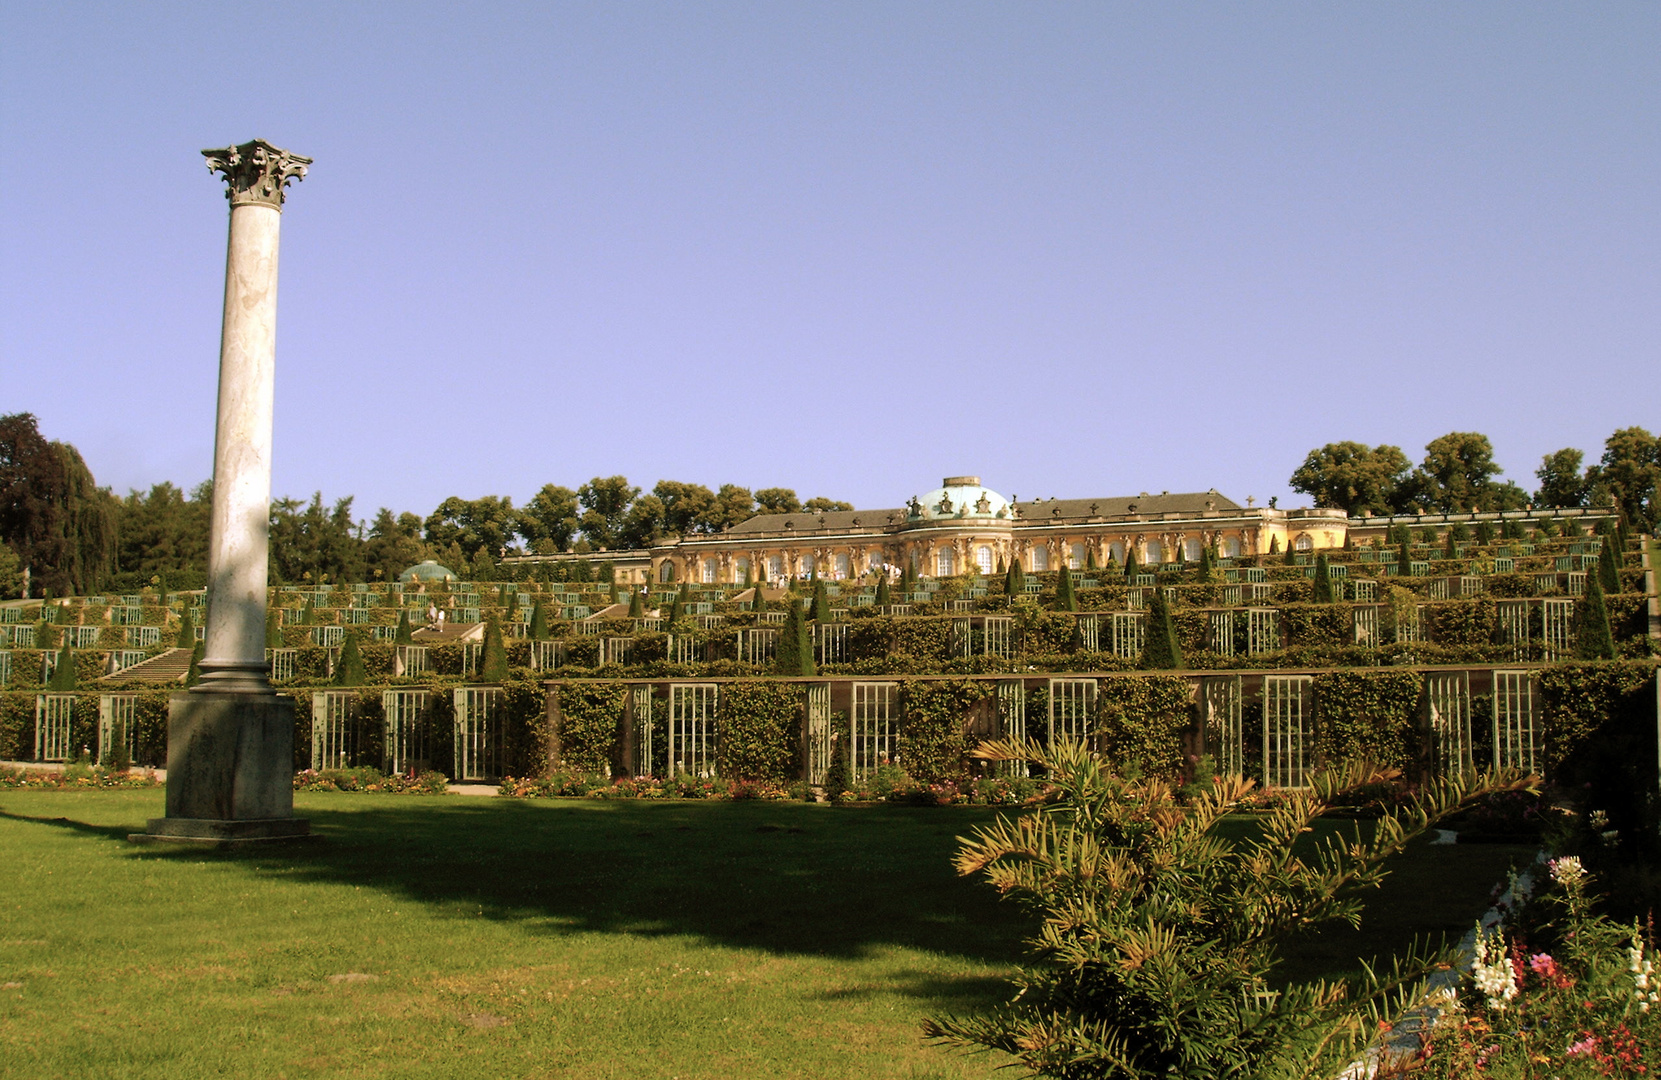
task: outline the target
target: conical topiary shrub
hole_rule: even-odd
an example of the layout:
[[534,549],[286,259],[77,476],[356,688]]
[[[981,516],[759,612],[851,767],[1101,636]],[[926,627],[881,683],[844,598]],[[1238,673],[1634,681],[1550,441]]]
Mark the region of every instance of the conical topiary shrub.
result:
[[1315,573],[1313,589],[1313,600],[1317,603],[1332,603],[1334,598],[1327,555],[1323,551],[1317,557],[1314,569]]
[[539,595],[533,603],[529,627],[527,632],[531,640],[539,641],[548,639],[549,633],[545,603]]
[[1075,612],[1079,609],[1072,582],[1070,569],[1064,565],[1059,569],[1057,590],[1055,604],[1055,610],[1062,612]]
[[508,662],[501,628],[493,616],[486,621],[482,652],[480,658],[479,677],[486,682],[501,682],[507,679],[509,673]]
[[891,602],[891,592],[887,572],[880,572],[878,579],[875,596],[875,604],[879,606],[888,606]]
[[333,684],[340,687],[354,687],[363,685],[368,679],[358,640],[358,631],[352,627],[345,634],[340,655],[336,663]]
[[828,590],[823,580],[815,580],[812,596],[812,619],[821,624],[829,622],[831,617],[828,595]]
[[1620,590],[1620,555],[1614,544],[1610,535],[1605,534],[1602,543],[1597,575],[1606,595],[1618,594]]
[[1210,546],[1202,544],[1198,566],[1198,580],[1203,583],[1210,583],[1213,578],[1213,563]]
[[811,634],[803,606],[799,601],[792,601],[789,606],[789,619],[781,632],[775,658],[775,669],[782,675],[801,677],[816,675]]
[[1134,547],[1128,547],[1125,564],[1125,575],[1127,583],[1134,584],[1134,579],[1140,572],[1140,567],[1138,557]]
[[1600,577],[1596,574],[1588,574],[1586,591],[1578,607],[1576,653],[1577,658],[1588,660],[1613,659],[1617,653]]
[[283,647],[283,641],[281,633],[278,609],[270,608],[267,612],[265,635],[267,649],[272,649]]
[[631,589],[631,596],[628,614],[630,618],[641,618],[645,616],[644,594],[639,590]]
[[685,606],[686,586],[684,582],[675,592],[671,605],[669,615],[669,620],[671,624],[681,619],[685,613]]
[[1183,668],[1184,662],[1165,588],[1155,587],[1150,605],[1142,663],[1142,667],[1158,670]]
[[191,607],[187,604],[184,609],[179,630],[174,647],[185,648],[192,648],[196,643],[195,630]]
[[196,641],[193,646],[189,665],[186,674],[185,685],[187,689],[197,685],[201,677],[200,664],[204,655],[204,642]]
[[57,656],[56,663],[48,687],[50,692],[65,693],[76,691],[78,682],[76,667],[72,647],[66,638]]

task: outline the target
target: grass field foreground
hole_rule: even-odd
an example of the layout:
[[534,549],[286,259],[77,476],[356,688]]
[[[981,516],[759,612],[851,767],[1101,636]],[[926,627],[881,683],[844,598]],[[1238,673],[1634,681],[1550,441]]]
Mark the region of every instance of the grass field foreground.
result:
[[[15,1075],[315,1077],[987,1077],[999,1061],[948,1054],[920,1043],[917,1021],[928,1013],[978,1011],[1004,1000],[1029,922],[979,883],[953,876],[955,837],[994,815],[985,809],[843,808],[784,803],[546,801],[321,794],[296,799],[325,841],[241,856],[135,847],[124,836],[161,811],[161,792],[28,792],[0,795],[0,1058]],[[1288,974],[1341,971],[1424,930],[1460,931],[1484,906],[1489,886],[1520,853],[1512,849],[1416,847],[1375,900],[1361,933],[1330,933],[1295,947]]]

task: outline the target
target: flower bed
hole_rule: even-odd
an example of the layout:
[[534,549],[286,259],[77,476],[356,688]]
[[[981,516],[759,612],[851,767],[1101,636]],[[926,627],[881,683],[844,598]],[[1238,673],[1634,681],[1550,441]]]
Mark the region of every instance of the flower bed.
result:
[[428,771],[414,775],[386,774],[372,768],[354,768],[350,769],[303,770],[294,776],[294,790],[310,792],[329,791],[370,792],[418,795],[440,795],[448,792],[448,779],[443,773]]
[[70,764],[60,771],[42,771],[0,767],[0,788],[22,788],[55,790],[147,788],[160,786],[161,782],[151,769],[120,771],[82,764]]

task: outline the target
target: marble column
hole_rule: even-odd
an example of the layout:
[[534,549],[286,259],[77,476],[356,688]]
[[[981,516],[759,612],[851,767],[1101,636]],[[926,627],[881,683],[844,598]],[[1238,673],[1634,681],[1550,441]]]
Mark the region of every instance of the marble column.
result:
[[231,204],[219,372],[204,655],[198,686],[170,700],[166,814],[132,839],[225,845],[308,836],[308,823],[292,816],[294,702],[272,692],[265,657],[265,634],[279,229],[286,185],[305,176],[310,160],[257,140],[224,149],[203,151],[209,171],[224,174]]

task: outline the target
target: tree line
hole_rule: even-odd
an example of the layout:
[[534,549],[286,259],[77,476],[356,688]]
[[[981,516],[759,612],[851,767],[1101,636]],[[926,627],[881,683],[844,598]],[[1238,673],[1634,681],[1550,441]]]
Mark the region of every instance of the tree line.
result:
[[[852,504],[821,497],[802,500],[789,488],[751,489],[730,483],[713,490],[700,484],[661,479],[648,493],[621,476],[597,477],[575,489],[547,483],[521,508],[510,497],[446,498],[427,516],[381,508],[367,521],[357,519],[351,495],[326,505],[319,492],[307,499],[275,498],[270,513],[270,579],[275,583],[387,580],[423,559],[435,559],[463,575],[510,554],[634,550],[687,533],[718,533],[757,514],[853,509]],[[212,485],[208,480],[187,491],[166,481],[122,497],[99,485],[73,445],[44,438],[32,413],[0,416],[0,599],[20,596],[26,570],[29,596],[133,591],[153,581],[174,589],[200,587],[206,577]]]
[[1588,464],[1582,450],[1567,447],[1545,455],[1534,474],[1539,486],[1531,493],[1512,481],[1498,481],[1504,470],[1495,461],[1490,439],[1477,432],[1453,432],[1428,442],[1422,462],[1415,468],[1400,447],[1344,441],[1312,450],[1288,481],[1292,489],[1310,496],[1318,507],[1344,509],[1350,516],[1516,510],[1526,508],[1618,507],[1634,532],[1653,532],[1661,510],[1661,439],[1640,426],[1616,430],[1605,442],[1601,458]]

